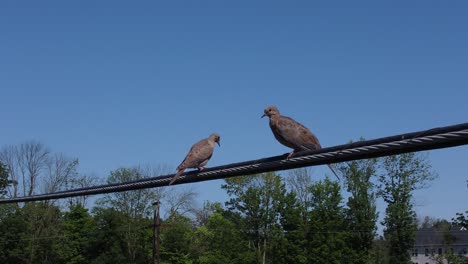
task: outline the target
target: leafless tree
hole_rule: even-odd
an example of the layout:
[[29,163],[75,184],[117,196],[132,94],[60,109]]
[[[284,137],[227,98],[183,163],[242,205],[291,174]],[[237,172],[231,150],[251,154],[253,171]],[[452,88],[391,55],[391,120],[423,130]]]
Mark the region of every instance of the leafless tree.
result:
[[196,205],[195,201],[198,194],[192,187],[185,187],[177,191],[168,192],[163,202],[163,204],[166,209],[166,216],[170,217],[176,213],[184,215],[191,213],[195,213]]
[[20,169],[22,175],[23,193],[29,196],[33,195],[36,188],[36,182],[40,174],[45,167],[50,153],[48,149],[41,143],[36,141],[29,141],[19,145],[17,154],[16,156],[18,165]]
[[[79,175],[75,177],[74,177],[67,182],[67,189],[74,189],[88,187],[92,186],[98,183],[98,179],[95,175],[91,174],[86,174],[84,175]],[[67,199],[67,203],[70,207],[78,205],[81,205],[82,207],[86,207],[88,196],[80,196],[76,197],[72,197]]]
[[[139,165],[137,168],[144,178],[148,178],[161,176],[167,174],[168,174],[172,171],[173,171],[171,167],[166,164],[157,164],[155,165],[148,164],[144,165]],[[163,200],[165,197],[167,193],[167,188],[165,187],[158,187],[160,188],[155,188],[151,190],[155,193],[157,201],[158,200]]]
[[13,184],[8,188],[8,193],[9,197],[28,196],[33,194],[37,191],[48,192],[55,192],[63,190],[70,186],[70,183],[77,180],[77,175],[78,160],[66,157],[63,153],[52,154],[46,146],[39,142],[35,141],[29,141],[18,145],[10,145],[2,147],[0,151],[0,159],[8,168],[10,179]]
[[289,171],[289,175],[286,179],[286,181],[291,190],[295,192],[298,198],[304,209],[303,213],[303,217],[306,217],[306,212],[308,211],[308,207],[311,203],[312,198],[311,193],[308,188],[312,185],[311,170],[310,168],[300,168]]
[[67,183],[73,180],[77,175],[78,159],[72,159],[65,157],[62,153],[58,153],[50,156],[45,163],[46,168],[45,172],[45,176],[43,190],[44,193],[48,193],[60,191],[67,187]]

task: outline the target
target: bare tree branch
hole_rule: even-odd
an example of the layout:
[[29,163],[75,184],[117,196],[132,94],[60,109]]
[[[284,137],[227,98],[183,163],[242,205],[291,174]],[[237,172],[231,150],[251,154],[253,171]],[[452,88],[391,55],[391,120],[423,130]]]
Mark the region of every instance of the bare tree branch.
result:
[[183,215],[190,213],[194,213],[196,208],[195,200],[198,194],[192,187],[187,187],[180,190],[181,191],[176,191],[168,192],[164,200],[164,204],[167,209],[166,213],[168,217],[172,216],[176,213]]
[[60,191],[65,189],[67,187],[67,183],[77,176],[78,159],[72,159],[65,157],[62,153],[58,153],[47,159],[46,164],[45,177],[44,181],[43,192],[47,193]]
[[30,141],[20,145],[18,149],[17,158],[18,163],[22,174],[23,180],[23,188],[24,194],[29,196],[33,195],[36,188],[36,182],[42,170],[46,167],[46,163],[50,152],[42,143],[34,141]]

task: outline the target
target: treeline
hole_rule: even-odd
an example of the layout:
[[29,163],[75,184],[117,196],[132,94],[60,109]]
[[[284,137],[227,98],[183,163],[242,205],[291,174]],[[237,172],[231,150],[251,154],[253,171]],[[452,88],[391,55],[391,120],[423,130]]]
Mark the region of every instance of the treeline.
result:
[[[70,199],[59,202],[50,201],[0,206],[0,263],[113,263],[152,263],[153,241],[153,202],[161,200],[164,208],[161,230],[161,263],[399,263],[409,263],[410,251],[414,243],[417,222],[412,200],[414,190],[427,186],[435,176],[425,155],[410,153],[390,157],[349,162],[335,166],[341,177],[341,182],[329,180],[314,181],[308,169],[291,170],[285,177],[275,173],[238,177],[226,180],[222,187],[231,198],[223,204],[206,201],[202,208],[197,208],[194,202],[197,194],[190,189],[174,192],[174,188],[162,188],[110,194],[103,196],[95,202],[91,209],[87,209],[85,199]],[[41,177],[53,179],[62,178],[57,184],[46,183],[42,188],[58,190],[69,187],[73,182],[85,183],[76,171],[77,159],[68,159],[63,166],[61,162],[44,162],[55,168],[66,168],[62,170],[47,170],[48,165],[42,165],[39,170],[28,171],[28,166],[18,164],[21,148],[9,147],[5,149],[17,149],[9,155],[4,149],[1,156],[0,177],[0,189],[3,195],[11,196],[35,193],[34,185]],[[154,175],[165,168],[136,167],[116,169],[109,176],[106,182],[111,183],[133,180]],[[383,199],[387,205],[383,222],[384,236],[378,237],[376,232],[378,215],[376,207],[376,199]],[[62,156],[48,152],[45,159],[60,160]],[[16,154],[16,160],[6,158]]]

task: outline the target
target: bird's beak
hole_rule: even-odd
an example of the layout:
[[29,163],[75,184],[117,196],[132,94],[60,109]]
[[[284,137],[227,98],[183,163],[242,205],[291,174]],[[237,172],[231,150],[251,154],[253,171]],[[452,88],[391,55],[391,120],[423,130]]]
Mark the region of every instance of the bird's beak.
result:
[[219,141],[215,143],[219,144],[218,145],[220,148],[220,142]]
[[260,117],[262,118],[266,116],[266,114],[264,114]]

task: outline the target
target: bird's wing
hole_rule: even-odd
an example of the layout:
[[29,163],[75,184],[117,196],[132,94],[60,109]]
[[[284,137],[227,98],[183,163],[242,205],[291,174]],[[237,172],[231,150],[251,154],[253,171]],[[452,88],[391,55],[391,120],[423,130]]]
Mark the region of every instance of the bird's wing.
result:
[[193,145],[184,160],[178,167],[178,169],[187,168],[197,168],[203,164],[203,162],[205,166],[207,162],[211,157],[213,153],[214,148],[212,147],[208,141],[208,139],[205,139],[200,141]]
[[[295,150],[315,150],[321,148],[320,144],[316,136],[308,129],[304,126],[291,118],[285,116],[281,116],[277,122],[276,128],[278,136],[277,138],[281,143],[294,149]],[[280,138],[288,144],[283,143],[279,138]]]
[[[280,142],[287,146],[292,147],[295,151],[306,150],[317,150],[322,148],[318,139],[311,131],[301,124],[291,118],[284,116],[279,118],[276,126],[276,130],[278,135],[274,134]],[[331,165],[327,164],[330,169],[339,181],[340,178]],[[286,145],[283,141],[288,143]]]

